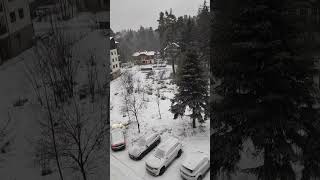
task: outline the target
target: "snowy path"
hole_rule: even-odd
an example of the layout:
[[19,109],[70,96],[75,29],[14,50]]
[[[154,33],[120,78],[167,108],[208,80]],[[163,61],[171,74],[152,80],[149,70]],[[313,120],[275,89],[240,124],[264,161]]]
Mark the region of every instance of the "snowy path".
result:
[[131,169],[128,165],[117,158],[116,157],[112,152],[110,155],[110,164],[112,171],[110,176],[114,178],[115,180],[118,179],[124,179],[139,180],[143,180],[143,178],[139,177],[134,170]]

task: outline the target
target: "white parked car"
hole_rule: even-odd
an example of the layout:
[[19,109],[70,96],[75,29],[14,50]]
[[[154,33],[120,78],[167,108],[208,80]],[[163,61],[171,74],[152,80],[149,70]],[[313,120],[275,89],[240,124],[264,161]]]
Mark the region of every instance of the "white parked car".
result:
[[146,168],[149,173],[156,176],[161,175],[165,172],[166,168],[177,158],[181,156],[182,150],[182,144],[177,138],[171,137],[169,139],[162,143],[155,149],[154,153],[147,158],[146,163]]
[[120,150],[125,149],[126,145],[125,137],[123,132],[122,129],[115,129],[111,131],[111,149],[115,151],[118,150]]
[[160,135],[157,133],[153,133],[151,134],[145,135],[139,138],[129,147],[129,151],[128,151],[130,159],[138,160],[142,159],[142,158],[159,144],[161,140]]
[[186,160],[184,161],[183,162],[181,166],[180,171],[182,177],[187,180],[202,180],[202,179],[205,175],[208,170],[209,172],[210,166],[210,161],[208,157],[202,153],[196,152],[198,153],[194,153],[188,154]]

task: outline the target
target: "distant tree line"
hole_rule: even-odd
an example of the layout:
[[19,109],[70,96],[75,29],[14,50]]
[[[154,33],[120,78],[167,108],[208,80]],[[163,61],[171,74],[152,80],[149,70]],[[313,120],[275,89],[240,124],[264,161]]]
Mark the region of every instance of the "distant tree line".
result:
[[187,15],[181,16],[177,18],[173,13],[172,10],[163,12],[160,12],[158,22],[158,27],[157,31],[159,34],[160,47],[162,56],[164,56],[164,50],[167,45],[174,42],[180,45],[182,54],[184,54],[189,50],[194,50],[197,54],[199,56],[199,60],[203,60],[204,63],[208,64],[210,55],[210,34],[211,36],[210,27],[210,17],[209,6],[205,0],[203,4],[199,9],[197,15],[192,17]]
[[118,41],[119,42],[118,47],[121,57],[120,55],[120,60],[123,62],[128,62],[131,58],[133,53],[139,51],[147,50],[149,51],[153,50],[154,51],[158,51],[160,47],[159,44],[159,38],[158,34],[152,27],[146,28],[141,26],[139,30],[124,30],[120,32],[114,33],[111,29],[111,36],[114,36],[117,42]]

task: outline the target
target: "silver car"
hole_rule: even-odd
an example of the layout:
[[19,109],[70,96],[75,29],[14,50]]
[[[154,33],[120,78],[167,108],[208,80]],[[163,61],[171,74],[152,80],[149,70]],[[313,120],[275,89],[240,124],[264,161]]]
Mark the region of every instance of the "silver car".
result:
[[180,169],[181,177],[182,175],[183,179],[190,180],[202,180],[202,179],[205,175],[208,170],[209,172],[210,166],[210,161],[208,157],[202,153],[198,152],[194,153],[192,153],[188,154],[186,160],[182,162],[182,164]]
[[169,166],[175,159],[180,157],[182,153],[182,144],[177,138],[171,137],[162,143],[155,149],[154,153],[147,158],[146,163],[146,171],[155,176],[162,175]]
[[157,133],[153,133],[151,134],[145,135],[139,138],[129,147],[129,152],[128,150],[129,156],[130,158],[136,160],[140,160],[148,153],[160,143],[161,139],[159,134]]

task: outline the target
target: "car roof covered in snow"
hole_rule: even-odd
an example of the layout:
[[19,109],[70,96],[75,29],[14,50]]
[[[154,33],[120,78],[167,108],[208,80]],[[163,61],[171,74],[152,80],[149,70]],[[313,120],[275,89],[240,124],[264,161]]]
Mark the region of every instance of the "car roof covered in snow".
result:
[[202,162],[204,158],[208,158],[205,154],[197,152],[195,153],[190,153],[182,164],[182,165],[188,169],[193,170]]
[[149,134],[145,134],[144,137],[146,139],[148,139],[152,137],[158,133],[147,133]]
[[166,152],[173,146],[180,141],[178,139],[174,137],[171,137],[164,142],[165,143],[160,144],[159,149],[160,149]]
[[134,141],[136,141],[142,138],[146,140],[150,138],[154,135],[158,133],[146,133],[146,134],[138,136]]

